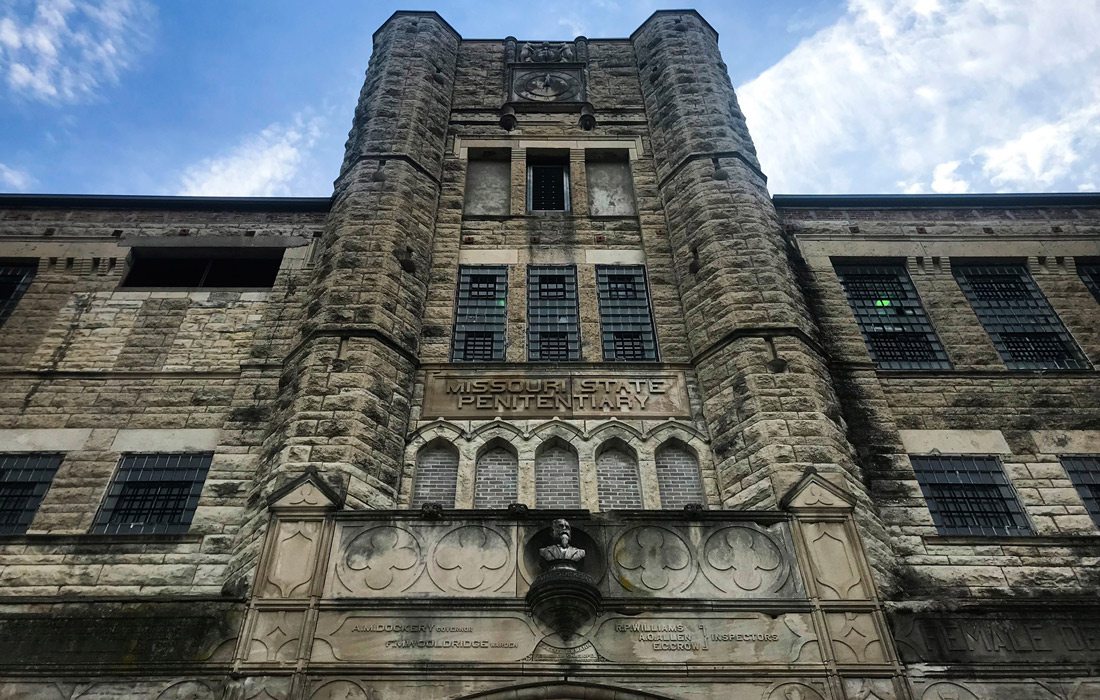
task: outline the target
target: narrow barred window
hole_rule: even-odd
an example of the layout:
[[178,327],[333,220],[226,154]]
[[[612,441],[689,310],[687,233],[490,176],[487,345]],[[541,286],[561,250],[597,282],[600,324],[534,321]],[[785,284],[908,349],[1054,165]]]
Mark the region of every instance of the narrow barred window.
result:
[[527,275],[528,305],[528,359],[534,361],[575,361],[580,359],[579,321],[577,295],[576,271],[574,266],[532,266],[528,267]]
[[527,191],[528,210],[534,212],[570,211],[569,171],[568,154],[561,156],[528,154]]
[[1031,528],[997,458],[984,456],[911,456],[911,461],[938,532],[945,535],[1031,535]]
[[1100,302],[1100,262],[1086,261],[1080,261],[1076,264],[1079,275],[1096,299]]
[[1058,317],[1031,277],[1024,262],[983,262],[952,264],[954,276],[1006,365],[1010,369],[1087,369],[1089,365]]
[[167,454],[163,453],[124,454],[91,531],[100,534],[172,534],[185,533],[190,526],[212,458],[212,453]]
[[602,334],[602,349],[604,359],[608,361],[654,361],[658,359],[656,340],[653,326],[644,266],[597,266],[596,271]]
[[36,271],[36,264],[27,262],[0,262],[0,327],[6,321],[29,286]]
[[1087,510],[1099,528],[1100,526],[1100,455],[1062,456],[1062,464],[1079,494]]
[[29,527],[62,459],[61,454],[27,453],[0,455],[0,534],[23,534]]
[[903,263],[899,262],[877,262],[873,264],[838,264],[835,268],[871,356],[877,366],[884,369],[949,369],[951,364],[929,320]]
[[503,266],[464,266],[460,268],[456,302],[456,313],[451,360],[473,362],[502,361],[505,356],[505,336],[507,293],[507,268]]

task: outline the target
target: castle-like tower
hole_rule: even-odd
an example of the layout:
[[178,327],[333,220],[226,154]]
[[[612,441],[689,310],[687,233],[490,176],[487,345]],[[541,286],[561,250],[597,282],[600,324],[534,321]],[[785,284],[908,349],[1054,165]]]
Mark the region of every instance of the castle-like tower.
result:
[[1097,572],[1100,483],[1100,223],[1097,195],[771,197],[711,26],[694,10],[658,11],[627,39],[464,39],[435,12],[397,12],[379,29],[331,200],[0,196],[0,659],[0,697],[267,700],[523,699],[908,700],[1100,697]]

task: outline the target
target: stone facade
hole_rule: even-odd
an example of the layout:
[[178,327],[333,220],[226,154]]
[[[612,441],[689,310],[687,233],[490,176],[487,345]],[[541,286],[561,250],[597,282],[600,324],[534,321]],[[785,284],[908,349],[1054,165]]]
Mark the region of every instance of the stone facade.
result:
[[[1098,698],[1100,517],[1100,303],[1087,286],[1100,254],[1100,198],[1095,195],[771,197],[710,26],[694,11],[658,11],[627,39],[464,40],[434,12],[398,12],[379,29],[332,199],[229,199],[0,196],[0,358],[0,657],[0,697],[209,699],[584,698],[799,699]],[[1078,365],[1009,369],[1002,357],[1007,337],[1041,365],[1055,352],[1032,314],[995,341],[960,286],[957,272],[972,261],[1017,263],[1026,280],[994,279],[981,294],[1026,302],[1075,349]],[[562,597],[586,590],[595,607],[568,630],[537,614],[552,520],[568,518],[579,557]],[[935,368],[885,368],[882,353],[921,354],[933,333],[945,356]],[[844,265],[878,269],[864,283],[879,286],[859,316]],[[537,353],[527,329],[532,300],[576,311],[542,319]],[[219,265],[278,273],[248,286],[214,274]],[[141,266],[160,266],[147,287],[132,284]],[[170,283],[190,268],[204,270],[194,283]],[[192,471],[163,466],[185,454]]]

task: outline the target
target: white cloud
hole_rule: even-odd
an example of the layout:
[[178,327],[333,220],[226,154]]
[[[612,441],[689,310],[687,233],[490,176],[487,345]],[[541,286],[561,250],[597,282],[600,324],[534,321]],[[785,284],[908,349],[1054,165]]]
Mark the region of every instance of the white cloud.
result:
[[960,164],[960,161],[951,161],[936,165],[933,169],[931,187],[932,191],[936,193],[946,193],[957,194],[969,192],[969,184],[964,180],[956,176],[956,172]]
[[295,194],[295,186],[304,164],[311,156],[311,149],[321,135],[322,119],[309,114],[300,114],[286,124],[272,124],[258,133],[247,137],[238,145],[222,155],[204,159],[186,168],[181,177],[178,194],[194,196],[279,196]]
[[10,191],[23,192],[29,189],[34,180],[28,172],[10,167],[0,162],[0,186]]
[[767,71],[737,90],[773,192],[910,191],[1073,190],[1100,177],[1100,70],[1100,0],[1077,0],[1056,5],[1032,0],[849,0],[846,14],[833,25],[812,35]]
[[103,86],[116,83],[122,71],[130,67],[135,57],[147,43],[155,12],[145,0],[13,0],[0,7],[0,75],[13,93],[28,98],[48,102],[73,102],[92,96]]

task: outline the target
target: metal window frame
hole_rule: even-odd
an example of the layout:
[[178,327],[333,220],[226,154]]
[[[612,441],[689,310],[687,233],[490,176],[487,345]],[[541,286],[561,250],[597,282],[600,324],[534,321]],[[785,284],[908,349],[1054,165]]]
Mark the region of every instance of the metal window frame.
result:
[[15,535],[24,534],[31,524],[52,481],[63,459],[63,453],[43,452],[24,452],[20,453],[0,453],[0,486],[17,484],[21,486],[30,486],[30,492],[18,515],[13,523],[5,524],[0,523],[0,535]]
[[[460,265],[455,292],[455,312],[451,348],[451,362],[503,362],[506,356],[507,330],[508,265]],[[486,333],[493,333],[493,350],[490,358],[467,358],[465,350],[466,333]],[[494,296],[471,296],[473,277],[491,275],[496,277]]]
[[1085,260],[1075,261],[1078,274],[1097,301],[1100,301],[1100,261],[1087,259]]
[[[124,535],[129,534],[185,534],[190,527],[213,457],[213,452],[152,452],[148,453],[122,453],[90,531],[94,534]],[[129,522],[119,522],[117,518],[119,500],[128,485],[137,484],[180,483],[190,481],[190,489],[178,519],[168,522],[143,523]]]
[[1065,454],[1059,456],[1060,461],[1069,478],[1082,500],[1087,511],[1096,525],[1100,528],[1100,454]]
[[[605,362],[659,362],[660,353],[653,315],[646,265],[596,265],[596,281],[601,329],[601,352]],[[619,358],[615,351],[615,333],[636,332],[641,334],[645,351],[643,360]],[[635,296],[631,298],[611,298],[610,277],[631,274],[635,279]]]
[[[904,262],[900,260],[854,261],[833,261],[833,266],[872,360],[878,368],[889,370],[951,370],[952,364],[925,310]],[[880,306],[873,300],[866,299],[856,293],[856,281],[866,282],[870,276],[888,278],[897,285],[897,306]],[[883,352],[884,346],[879,337],[911,340],[916,337],[926,343],[932,357],[900,359],[886,357]],[[887,291],[878,296],[888,296]]]
[[[573,362],[581,360],[581,344],[577,269],[575,265],[527,265],[527,328],[528,362]],[[567,341],[565,357],[545,357],[542,351],[541,337],[545,334],[553,334],[564,333]],[[562,277],[564,282],[563,295],[559,298],[542,298],[542,280],[546,277]]]
[[[526,177],[526,212],[531,213],[537,213],[558,212],[567,213],[572,211],[571,200],[570,161],[564,156],[561,163],[552,162],[541,163],[528,161]],[[563,198],[563,209],[534,209],[534,171],[535,167],[560,167],[562,174]]]
[[[1092,367],[1033,278],[1025,261],[1011,260],[969,260],[965,261],[951,261],[952,273],[1008,370],[1086,370]],[[1013,355],[1011,341],[1028,337],[1049,339],[1056,338],[1064,351],[1065,359],[1019,359]],[[974,280],[996,276],[1013,276],[1027,294],[1027,298],[985,298],[974,287]]]
[[[993,455],[910,455],[910,461],[938,532],[942,535],[985,536],[1031,536],[1034,531],[1023,507],[997,456]],[[975,521],[965,525],[949,524],[946,519],[959,515],[944,507],[937,491],[949,488],[956,490],[964,498],[969,495],[978,498],[989,497],[971,489],[967,495],[966,490],[967,486],[978,487],[985,492],[993,488],[1007,522],[1002,526],[985,525]]]
[[12,294],[6,298],[0,298],[0,327],[4,324],[28,289],[37,273],[38,261],[0,260],[0,275],[20,276],[20,278],[16,283]]

